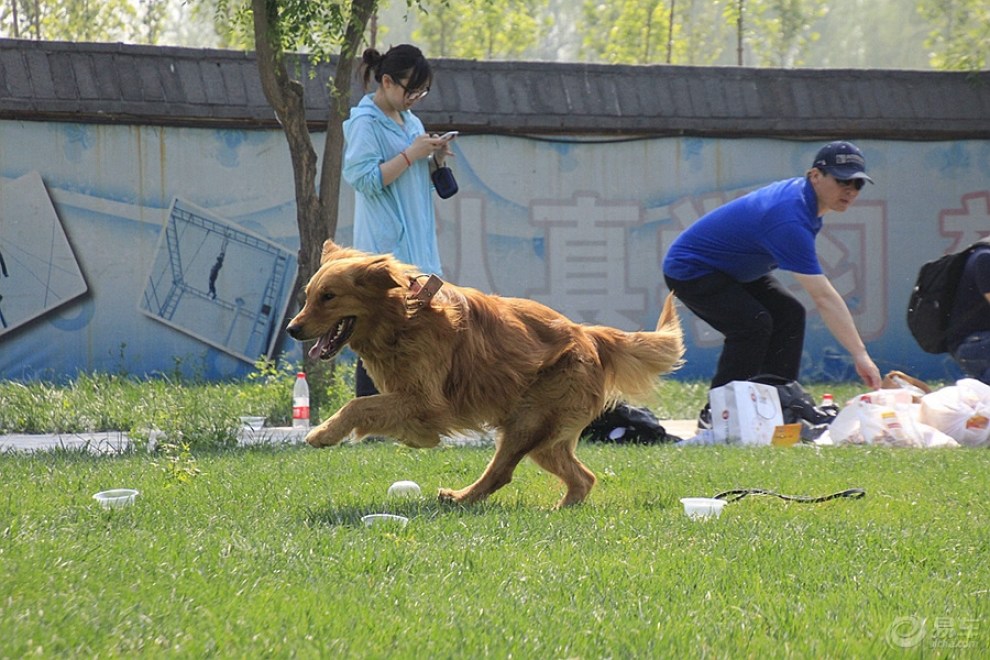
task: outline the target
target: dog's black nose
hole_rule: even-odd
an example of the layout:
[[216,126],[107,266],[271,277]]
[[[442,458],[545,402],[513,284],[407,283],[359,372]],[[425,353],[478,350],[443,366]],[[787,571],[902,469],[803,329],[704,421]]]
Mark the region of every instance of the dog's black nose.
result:
[[290,324],[286,329],[287,333],[293,338],[298,339],[299,335],[301,332],[301,326],[293,324]]

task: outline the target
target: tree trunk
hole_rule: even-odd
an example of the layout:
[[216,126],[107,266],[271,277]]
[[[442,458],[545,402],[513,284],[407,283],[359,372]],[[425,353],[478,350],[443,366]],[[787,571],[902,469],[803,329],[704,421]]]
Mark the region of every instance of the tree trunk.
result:
[[[319,267],[322,245],[327,238],[333,238],[337,229],[343,143],[342,120],[350,105],[350,81],[357,52],[369,20],[377,6],[377,0],[352,0],[349,20],[331,88],[330,114],[327,123],[319,190],[317,190],[317,157],[307,125],[303,85],[289,76],[280,45],[280,19],[278,2],[274,0],[252,0],[255,45],[262,88],[280,123],[288,143],[293,171],[300,247],[298,255],[298,272],[294,289],[297,293],[295,309],[300,309],[304,300],[304,286]],[[310,380],[313,407],[317,409],[324,398],[332,369],[304,353],[304,364]]]
[[672,63],[672,52],[674,40],[674,27],[676,7],[676,0],[671,0],[670,3],[667,46],[666,61],[667,65]]
[[737,29],[737,65],[742,67],[744,58],[744,36],[743,38],[744,25],[745,0],[738,0]]

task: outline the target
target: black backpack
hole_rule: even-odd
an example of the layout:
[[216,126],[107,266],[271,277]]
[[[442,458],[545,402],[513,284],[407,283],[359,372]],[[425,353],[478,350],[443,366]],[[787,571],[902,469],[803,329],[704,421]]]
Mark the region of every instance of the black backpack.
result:
[[624,403],[619,403],[613,408],[604,412],[587,426],[581,434],[584,439],[591,442],[626,444],[650,444],[679,442],[681,438],[668,434],[655,415],[647,408],[637,407]]
[[921,267],[909,300],[907,315],[908,328],[920,347],[926,352],[936,354],[948,352],[946,333],[957,289],[967,258],[977,248],[990,245],[990,238],[976,242],[960,252],[947,255],[926,263]]

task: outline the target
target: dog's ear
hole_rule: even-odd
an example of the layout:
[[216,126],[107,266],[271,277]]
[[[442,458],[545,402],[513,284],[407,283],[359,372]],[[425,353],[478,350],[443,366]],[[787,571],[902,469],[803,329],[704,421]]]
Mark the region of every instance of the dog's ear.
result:
[[368,254],[359,250],[350,247],[346,247],[336,244],[332,239],[328,239],[323,243],[320,262],[321,266],[328,261],[333,260],[368,256]]
[[403,284],[393,270],[391,260],[388,256],[380,256],[366,264],[359,274],[355,278],[355,283],[360,286],[384,290],[388,290],[399,287]]
[[328,239],[323,243],[320,264],[325,263],[332,258],[334,253],[340,250],[340,248],[332,239]]

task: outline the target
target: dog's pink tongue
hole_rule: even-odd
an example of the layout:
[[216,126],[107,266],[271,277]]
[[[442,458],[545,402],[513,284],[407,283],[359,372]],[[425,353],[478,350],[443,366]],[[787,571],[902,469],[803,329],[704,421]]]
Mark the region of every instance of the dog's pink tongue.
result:
[[313,359],[319,359],[323,351],[330,342],[330,338],[329,335],[324,335],[314,344],[308,352],[309,357]]

